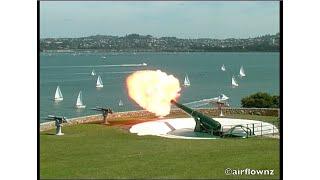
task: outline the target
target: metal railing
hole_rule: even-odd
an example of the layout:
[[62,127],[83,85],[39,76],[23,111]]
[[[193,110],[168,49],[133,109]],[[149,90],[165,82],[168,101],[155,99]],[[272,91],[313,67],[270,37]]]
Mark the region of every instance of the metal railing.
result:
[[[246,127],[246,129],[250,129],[250,131],[242,131],[246,133],[247,137],[252,136],[258,136],[273,135],[271,136],[279,135],[280,133],[280,122],[278,121],[273,121],[271,122],[252,123],[239,124],[238,126],[240,127],[240,125],[244,127]],[[222,132],[226,132],[238,125],[224,125],[220,128]],[[266,124],[267,123],[269,124]]]

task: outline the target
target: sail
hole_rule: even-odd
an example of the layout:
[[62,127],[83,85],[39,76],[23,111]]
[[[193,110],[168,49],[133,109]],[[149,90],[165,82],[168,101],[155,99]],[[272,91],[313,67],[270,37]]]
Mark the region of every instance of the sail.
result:
[[96,75],[95,71],[96,70],[92,69],[91,75],[94,76]]
[[103,83],[101,78],[102,77],[98,76],[96,84],[96,87],[103,87]]
[[186,75],[184,81],[184,86],[190,86],[190,82],[188,76],[189,75]]
[[232,87],[238,87],[239,86],[237,82],[233,76],[232,78]]
[[83,105],[82,98],[82,92],[80,91],[77,98],[76,105],[77,106],[82,106]]
[[246,76],[245,72],[244,71],[243,66],[241,66],[239,74],[241,78],[242,77]]
[[82,108],[84,108],[87,107],[83,104],[82,95],[82,91],[80,91],[77,98],[76,104],[76,108],[80,108],[78,109]]
[[224,63],[221,68],[222,71],[226,71],[226,69],[224,65]]
[[119,102],[119,106],[123,106],[123,103],[121,99]]
[[63,100],[63,95],[62,94],[59,86],[58,85],[56,90],[54,99],[57,100]]

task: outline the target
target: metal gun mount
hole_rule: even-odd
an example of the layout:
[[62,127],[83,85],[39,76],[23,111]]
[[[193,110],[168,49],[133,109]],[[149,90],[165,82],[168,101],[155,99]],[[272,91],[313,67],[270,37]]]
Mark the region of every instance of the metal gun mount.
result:
[[[249,133],[251,136],[251,129],[247,127],[240,125],[238,125],[234,126],[225,132],[222,131],[222,127],[220,123],[217,121],[201,113],[181,104],[180,104],[173,100],[170,102],[188,114],[193,117],[196,123],[194,130],[194,132],[201,132],[208,133],[215,136],[226,137],[248,137]],[[236,129],[240,129],[243,133],[240,133],[236,131]]]
[[212,98],[209,102],[209,103],[218,107],[218,109],[220,112],[219,116],[221,117],[225,116],[223,114],[222,107],[228,107],[229,105],[230,104],[226,101],[230,98],[223,94],[220,95],[218,97]]
[[217,121],[216,121],[209,117],[201,113],[183,105],[176,102],[177,101],[171,100],[171,103],[178,107],[188,114],[193,117],[196,123],[196,125],[194,129],[195,132],[203,132],[208,133],[212,135],[220,136],[222,135],[221,128],[221,124]]
[[62,123],[67,123],[67,121],[66,117],[60,116],[62,117],[58,116],[60,117],[52,115],[48,115],[48,118],[47,119],[51,120],[55,120],[56,131],[56,135],[64,135],[64,133],[62,133]]
[[219,116],[222,117],[224,116],[223,112],[222,107],[229,107],[230,106],[227,102],[223,101],[213,101],[209,102],[209,103],[218,107],[218,108],[219,113],[220,111]]
[[103,121],[104,119],[104,124],[111,124],[107,121],[107,117],[109,113],[112,114],[113,112],[111,108],[105,108],[97,106],[96,108],[92,108],[90,109],[102,112],[103,118],[104,118]]

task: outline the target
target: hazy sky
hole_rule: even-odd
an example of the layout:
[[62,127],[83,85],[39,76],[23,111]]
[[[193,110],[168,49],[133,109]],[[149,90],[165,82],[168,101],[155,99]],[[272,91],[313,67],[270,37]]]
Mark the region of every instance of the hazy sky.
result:
[[148,34],[156,37],[169,36],[173,36],[181,38],[226,38],[230,37],[239,38],[244,38],[267,34],[274,34],[279,32],[279,1],[269,2],[265,1],[259,2],[251,2],[245,1],[233,2],[206,1],[194,2],[173,1],[133,2],[125,1],[121,2],[107,1],[103,1],[89,2],[85,1],[69,2],[58,1],[54,2],[46,1],[40,1],[40,34],[41,38],[52,37],[80,37],[99,34],[102,35],[113,35],[122,36],[127,34],[136,33],[144,35]]

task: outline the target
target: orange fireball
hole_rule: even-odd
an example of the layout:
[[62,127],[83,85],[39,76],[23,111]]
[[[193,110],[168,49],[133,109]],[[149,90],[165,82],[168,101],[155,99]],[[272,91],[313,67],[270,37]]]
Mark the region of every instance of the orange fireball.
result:
[[181,89],[180,86],[179,80],[172,75],[167,75],[166,73],[159,70],[155,71],[151,70],[144,70],[135,72],[128,77],[126,81],[129,96],[138,104],[143,108],[150,112],[154,113],[158,116],[164,116],[169,114],[170,112],[171,105],[170,101],[179,97],[179,93]]

